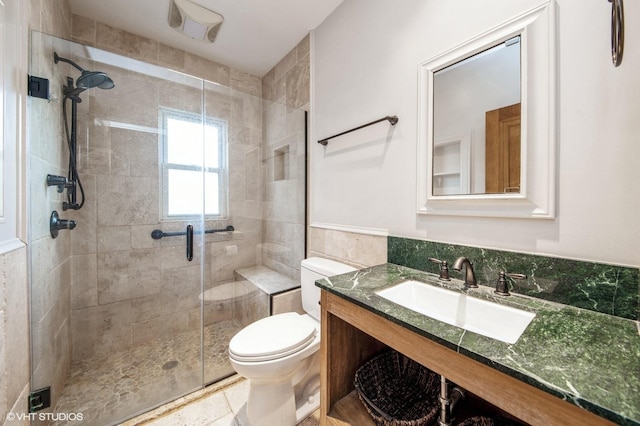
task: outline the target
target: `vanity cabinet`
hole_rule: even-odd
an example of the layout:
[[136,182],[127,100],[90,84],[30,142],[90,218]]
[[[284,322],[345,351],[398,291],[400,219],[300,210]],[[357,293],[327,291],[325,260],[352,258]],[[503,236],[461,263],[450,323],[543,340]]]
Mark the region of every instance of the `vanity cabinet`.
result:
[[323,289],[321,299],[321,425],[360,426],[374,425],[354,391],[353,381],[356,370],[374,355],[389,347],[409,357],[502,410],[527,423],[534,425],[568,425],[572,424],[609,425],[613,423],[518,380],[435,342],[364,308]]

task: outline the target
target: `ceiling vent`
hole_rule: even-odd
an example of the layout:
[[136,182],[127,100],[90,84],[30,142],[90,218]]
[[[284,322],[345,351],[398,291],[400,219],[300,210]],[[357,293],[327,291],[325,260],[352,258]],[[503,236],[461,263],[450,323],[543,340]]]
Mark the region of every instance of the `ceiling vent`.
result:
[[221,15],[192,2],[188,0],[170,0],[170,4],[168,22],[171,27],[191,38],[204,41],[213,42],[224,19]]

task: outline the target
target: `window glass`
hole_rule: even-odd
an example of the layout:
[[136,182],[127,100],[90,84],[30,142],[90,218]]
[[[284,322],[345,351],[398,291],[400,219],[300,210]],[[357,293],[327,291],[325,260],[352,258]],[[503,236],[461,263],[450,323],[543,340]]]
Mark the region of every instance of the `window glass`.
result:
[[209,117],[203,127],[201,116],[180,111],[163,110],[163,163],[163,215],[165,219],[185,218],[203,214],[210,218],[221,218],[226,216],[226,152],[226,122]]

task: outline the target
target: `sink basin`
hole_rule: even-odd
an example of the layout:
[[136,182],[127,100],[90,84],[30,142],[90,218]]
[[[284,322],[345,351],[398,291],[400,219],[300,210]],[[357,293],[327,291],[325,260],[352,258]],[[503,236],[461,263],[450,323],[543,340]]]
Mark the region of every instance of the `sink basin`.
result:
[[534,313],[487,301],[418,281],[408,280],[389,288],[378,291],[375,294],[409,309],[435,319],[464,329],[479,334],[511,344],[516,342],[535,316]]

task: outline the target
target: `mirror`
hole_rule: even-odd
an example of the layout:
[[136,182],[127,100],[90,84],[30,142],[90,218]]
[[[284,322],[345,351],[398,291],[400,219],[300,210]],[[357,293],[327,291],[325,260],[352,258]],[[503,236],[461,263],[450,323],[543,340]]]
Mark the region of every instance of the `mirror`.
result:
[[520,192],[520,173],[521,169],[520,140],[521,115],[520,110],[520,36],[516,36],[435,72],[433,78],[433,140],[432,191],[434,195],[449,195]]
[[424,62],[419,66],[418,153],[418,213],[499,217],[553,218],[555,213],[555,14],[552,2],[546,1],[538,6],[492,29]]

